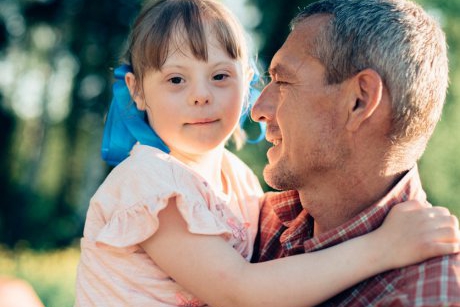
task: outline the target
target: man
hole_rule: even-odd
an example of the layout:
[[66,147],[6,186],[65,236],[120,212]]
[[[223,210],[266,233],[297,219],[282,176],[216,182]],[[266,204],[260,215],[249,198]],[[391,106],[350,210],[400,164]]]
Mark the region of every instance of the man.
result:
[[[253,261],[263,261],[323,249],[369,232],[378,227],[394,204],[411,199],[426,203],[426,196],[421,186],[416,163],[422,154],[440,116],[445,98],[448,81],[448,67],[444,34],[435,21],[414,3],[400,0],[326,0],[314,3],[303,10],[292,22],[292,30],[285,43],[275,55],[270,66],[271,81],[264,90],[252,111],[253,119],[267,123],[267,140],[274,144],[267,152],[268,164],[264,171],[265,181],[274,188],[288,192],[268,194],[262,207],[259,241]],[[432,259],[417,265],[387,272],[366,280],[325,302],[325,306],[460,306],[460,256],[456,254]]]

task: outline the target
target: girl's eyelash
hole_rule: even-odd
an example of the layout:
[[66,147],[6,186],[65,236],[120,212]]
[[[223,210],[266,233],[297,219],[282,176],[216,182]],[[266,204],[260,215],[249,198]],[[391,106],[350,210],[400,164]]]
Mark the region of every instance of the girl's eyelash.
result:
[[182,77],[172,77],[168,79],[168,82],[175,84],[179,84],[182,83],[183,79]]
[[[225,79],[229,77],[229,74],[225,73],[218,73],[220,74],[215,74],[213,77],[213,79],[220,81]],[[221,78],[218,78],[219,77]]]
[[[230,73],[226,73],[222,72],[224,73],[218,73],[213,75],[212,78],[217,81],[222,81],[230,77]],[[174,84],[179,84],[184,82],[185,81],[183,77],[178,76],[174,76],[167,79],[167,82]]]

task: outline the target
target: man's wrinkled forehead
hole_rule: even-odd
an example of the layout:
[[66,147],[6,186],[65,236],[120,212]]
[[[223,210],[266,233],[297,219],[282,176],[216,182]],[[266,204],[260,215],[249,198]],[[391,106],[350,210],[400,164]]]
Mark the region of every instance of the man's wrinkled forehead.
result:
[[320,13],[322,14],[315,14],[307,17],[297,22],[292,28],[291,32],[288,37],[294,37],[299,40],[304,42],[304,48],[303,52],[311,53],[317,46],[320,40],[324,39],[326,34],[330,29],[331,24],[332,20],[332,15],[326,14]]
[[300,22],[294,27],[281,48],[277,51],[272,60],[270,65],[269,72],[271,76],[279,76],[294,77],[307,59],[318,59],[315,55],[315,44],[317,41],[318,35],[327,23],[329,19],[329,16],[321,14],[323,15],[313,15]]
[[269,68],[269,74],[271,78],[275,77],[284,79],[288,78],[292,78],[296,76],[296,72],[298,70],[293,68],[291,64],[290,66],[291,61],[286,61],[286,59],[283,60],[282,58],[278,57],[279,58],[274,58]]

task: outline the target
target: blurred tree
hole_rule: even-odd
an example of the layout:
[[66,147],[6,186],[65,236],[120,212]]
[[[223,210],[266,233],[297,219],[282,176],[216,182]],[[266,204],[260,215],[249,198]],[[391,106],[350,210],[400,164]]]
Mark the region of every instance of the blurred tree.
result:
[[312,0],[290,0],[289,2],[285,2],[277,0],[250,0],[262,11],[262,20],[255,30],[261,35],[261,46],[259,46],[259,58],[267,65],[269,64],[271,59],[275,53],[282,45],[290,30],[289,25],[292,18],[304,7],[310,3],[315,2]]
[[[8,151],[11,145],[11,138],[14,127],[14,118],[4,110],[0,108],[0,131],[3,131],[0,135],[0,148],[2,149],[0,152],[0,195],[2,195],[2,199],[9,200],[13,199],[15,194],[14,187],[11,186],[9,179],[9,168],[10,156]],[[14,205],[6,202],[2,207],[2,211],[0,215],[0,228],[3,231],[5,240],[12,240],[13,235],[11,230],[15,228],[11,221],[14,220],[20,220],[20,211],[14,209]],[[2,100],[2,96],[0,96],[0,101]],[[16,194],[16,198],[20,196]]]
[[433,15],[438,19],[446,33],[449,49],[450,83],[448,94],[441,122],[439,123],[426,151],[419,164],[423,183],[428,195],[429,200],[435,204],[449,207],[453,213],[460,217],[460,201],[457,196],[457,191],[460,191],[460,182],[459,178],[460,170],[460,133],[460,43],[460,5],[460,0],[447,1],[419,0],[418,2],[422,5]]
[[0,70],[1,76],[0,87],[3,91],[0,156],[4,157],[1,166],[1,183],[6,192],[2,194],[0,218],[0,242],[13,246],[16,242],[26,241],[34,247],[54,247],[68,244],[75,238],[80,237],[89,197],[96,189],[108,169],[98,156],[104,114],[108,104],[110,95],[111,68],[117,64],[130,24],[139,7],[139,1],[42,0],[38,1],[4,1],[0,2],[0,33],[1,45]]

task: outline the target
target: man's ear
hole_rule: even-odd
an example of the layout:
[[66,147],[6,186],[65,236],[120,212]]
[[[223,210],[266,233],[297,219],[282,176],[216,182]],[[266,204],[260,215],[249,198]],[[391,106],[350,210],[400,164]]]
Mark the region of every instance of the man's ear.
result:
[[142,111],[146,110],[145,109],[145,102],[142,95],[139,94],[139,88],[137,84],[136,78],[134,74],[130,72],[127,72],[125,76],[125,82],[130,92],[130,94],[138,109]]
[[363,122],[364,122],[372,116],[377,108],[381,103],[384,84],[381,77],[374,69],[365,69],[356,74],[352,79],[352,89],[354,92],[354,101],[351,100],[347,110],[349,114],[346,126],[349,131],[357,131]]

